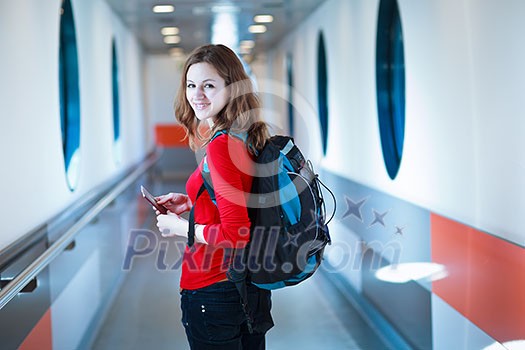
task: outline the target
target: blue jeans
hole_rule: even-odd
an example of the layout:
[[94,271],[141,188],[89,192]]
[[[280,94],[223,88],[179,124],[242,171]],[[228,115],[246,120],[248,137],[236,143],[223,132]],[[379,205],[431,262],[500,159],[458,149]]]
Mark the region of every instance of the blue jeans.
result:
[[188,341],[192,350],[265,350],[265,332],[273,326],[270,314],[271,303],[269,291],[263,290],[250,285],[248,289],[250,308],[254,314],[255,326],[259,329],[250,335],[246,325],[246,317],[242,309],[239,293],[233,283],[226,281],[196,290],[182,290],[181,296],[182,322],[185,328]]

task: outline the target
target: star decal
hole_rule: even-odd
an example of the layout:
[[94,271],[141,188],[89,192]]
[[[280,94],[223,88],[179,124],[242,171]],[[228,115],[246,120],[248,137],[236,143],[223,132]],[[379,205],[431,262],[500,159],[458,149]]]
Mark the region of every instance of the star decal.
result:
[[394,234],[396,235],[398,234],[402,236],[404,234],[403,230],[407,227],[400,227],[396,225],[394,225],[394,226],[396,230]]
[[[309,223],[304,230],[305,233],[313,229],[317,230],[316,231],[316,235],[314,239],[320,242],[321,245],[325,239],[328,239],[328,244],[331,244],[331,239],[329,234],[328,229],[324,230],[320,228],[324,223],[324,218],[320,217],[318,223],[318,216],[313,209],[310,209],[311,219]],[[296,244],[294,244],[297,248],[297,238],[295,239]],[[287,242],[284,246],[290,241],[290,236]]]
[[285,247],[289,245],[292,245],[296,247],[298,247],[298,244],[297,239],[299,238],[299,234],[294,235],[288,232],[287,233],[288,237],[286,243],[282,246]]
[[380,213],[374,209],[372,209],[374,216],[374,217],[373,221],[369,224],[368,228],[376,224],[379,224],[383,226],[383,227],[387,227],[386,226],[384,222],[384,217],[388,214],[389,210],[383,213]]
[[317,227],[317,219],[316,221],[317,216],[314,210],[310,209],[310,216],[309,218],[311,219],[305,229],[305,231],[307,231],[313,228]]
[[345,195],[344,198],[347,205],[347,209],[343,215],[342,218],[343,219],[349,216],[354,215],[359,221],[363,222],[362,216],[361,213],[361,208],[368,198],[369,197],[359,200],[361,201],[355,202],[352,199]]

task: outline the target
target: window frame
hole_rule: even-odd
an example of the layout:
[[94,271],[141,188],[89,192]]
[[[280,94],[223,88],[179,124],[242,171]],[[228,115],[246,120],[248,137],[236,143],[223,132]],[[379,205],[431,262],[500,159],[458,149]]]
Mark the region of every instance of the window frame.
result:
[[389,177],[394,180],[397,175],[402,161],[405,126],[405,73],[403,31],[401,18],[398,5],[396,0],[381,0],[379,5],[376,47],[376,84],[378,116],[383,156],[385,164]]
[[326,52],[326,47],[323,33],[321,30],[318,35],[317,58],[317,76],[318,98],[318,108],[321,136],[323,155],[326,155],[328,137],[328,74]]
[[121,125],[120,102],[120,83],[118,55],[117,43],[115,38],[113,38],[111,46],[111,77],[112,99],[113,140],[113,154],[115,163],[119,164],[121,160]]
[[288,95],[287,97],[288,101],[287,105],[288,117],[288,126],[289,134],[292,138],[294,136],[295,128],[295,117],[293,96],[294,86],[293,58],[292,54],[286,55],[286,60],[285,64],[286,68],[286,77],[288,85]]
[[78,172],[80,153],[80,128],[81,118],[78,55],[75,24],[73,8],[70,0],[63,0],[61,10],[59,37],[59,86],[60,120],[62,140],[62,149],[67,183],[71,192],[75,189],[78,181]]

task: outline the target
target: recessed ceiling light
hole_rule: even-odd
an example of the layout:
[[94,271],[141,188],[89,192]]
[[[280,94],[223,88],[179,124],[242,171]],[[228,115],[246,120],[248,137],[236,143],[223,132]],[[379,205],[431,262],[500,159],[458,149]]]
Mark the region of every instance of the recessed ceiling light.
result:
[[242,55],[243,60],[247,63],[251,63],[253,59],[253,55],[249,54],[246,54]]
[[184,55],[184,52],[182,48],[181,48],[175,47],[177,48],[172,48],[169,50],[169,54],[174,57],[180,57]]
[[259,23],[269,23],[273,22],[273,16],[271,15],[256,15],[254,18],[254,22]]
[[167,35],[175,35],[179,34],[179,28],[175,27],[163,27],[161,30],[161,34],[166,36]]
[[174,6],[172,5],[157,5],[153,7],[152,10],[155,13],[169,13],[174,12]]
[[179,36],[171,35],[164,37],[164,43],[169,44],[176,44],[180,43],[181,39]]
[[242,55],[246,54],[250,54],[251,53],[251,49],[247,47],[243,46],[240,46],[239,53]]
[[252,40],[244,40],[240,42],[240,46],[243,47],[251,49],[254,48],[255,44],[256,43]]
[[265,25],[250,25],[248,29],[250,33],[258,34],[259,33],[264,33],[268,30],[267,29]]
[[203,30],[198,30],[193,33],[193,37],[198,40],[204,40],[205,36],[205,34]]
[[202,6],[194,6],[192,9],[192,14],[195,15],[204,15],[208,13],[208,9],[206,7]]

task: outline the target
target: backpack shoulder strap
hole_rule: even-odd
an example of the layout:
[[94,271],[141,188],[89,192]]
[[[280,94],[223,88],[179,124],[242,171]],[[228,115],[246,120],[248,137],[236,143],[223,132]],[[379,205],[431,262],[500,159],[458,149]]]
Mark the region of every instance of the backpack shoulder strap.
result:
[[225,129],[221,130],[219,130],[215,132],[215,133],[211,138],[209,142],[212,142],[214,139],[223,134],[229,134],[229,131]]
[[203,185],[208,192],[209,195],[213,203],[216,204],[214,188],[213,187],[211,176],[208,165],[207,161],[207,157],[205,154],[203,161],[203,166],[201,174],[201,176],[203,180]]
[[200,188],[197,194],[196,199],[194,204],[190,210],[188,222],[189,223],[188,230],[188,235],[187,244],[190,248],[194,245],[195,237],[195,226],[194,209],[198,199],[202,193],[206,190],[206,187],[204,183]]
[[[194,245],[195,239],[195,226],[194,209],[198,199],[202,194],[206,190],[214,204],[216,204],[215,197],[215,193],[213,187],[209,170],[207,163],[207,159],[205,154],[203,162],[203,167],[201,175],[203,179],[203,183],[199,189],[196,197],[195,202],[190,210],[188,221],[188,237],[187,244],[190,248]],[[217,137],[223,134],[228,134],[227,130],[218,130],[213,136],[210,141],[211,142]]]
[[[214,204],[216,204],[215,195],[212,181],[210,172],[207,161],[207,157],[205,154],[203,164],[203,168],[201,174],[203,179],[204,185],[210,196]],[[228,130],[224,129],[225,130],[220,130],[215,133],[211,138],[210,143],[216,138],[221,135],[225,134],[236,138],[246,143],[247,137],[246,133],[240,133],[232,132]]]

